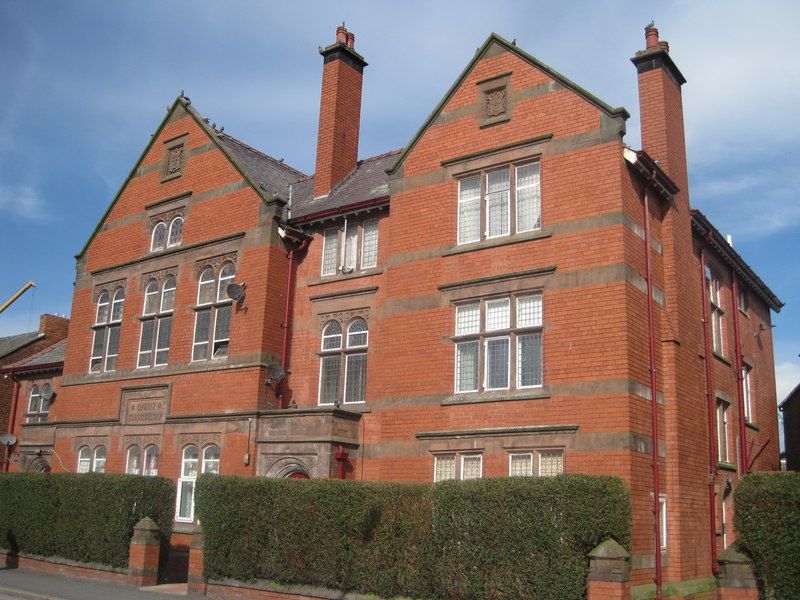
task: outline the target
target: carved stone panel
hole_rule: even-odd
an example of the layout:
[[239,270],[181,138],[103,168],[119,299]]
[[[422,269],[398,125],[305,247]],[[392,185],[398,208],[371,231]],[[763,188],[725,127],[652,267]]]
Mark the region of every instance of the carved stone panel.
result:
[[184,152],[184,145],[182,144],[169,148],[168,155],[166,173],[169,176],[180,172],[182,168]]
[[81,447],[86,446],[94,448],[100,445],[108,446],[108,436],[77,436],[75,439],[75,451],[77,452]]
[[149,435],[125,435],[123,439],[124,439],[123,449],[126,449],[135,444],[143,448],[144,448],[150,445],[154,445],[160,448],[161,442],[161,436],[158,434],[151,434]]
[[150,217],[150,223],[151,227],[158,222],[163,222],[169,225],[174,218],[179,216],[184,218],[185,214],[185,207],[181,207],[166,212],[155,214]]
[[199,279],[200,274],[206,267],[210,266],[214,269],[214,273],[218,273],[219,269],[224,262],[232,262],[235,266],[237,259],[237,252],[231,252],[224,254],[204,259],[198,260],[195,267],[195,278]]
[[118,288],[122,287],[124,289],[126,285],[126,279],[120,279],[116,280],[98,284],[95,287],[93,297],[93,301],[96,303],[103,292],[108,292],[110,296]]
[[192,432],[190,433],[182,433],[178,435],[179,448],[182,448],[189,444],[193,444],[201,448],[212,443],[221,447],[222,435],[220,432],[202,432],[198,433]]
[[368,308],[360,308],[351,310],[321,314],[318,316],[320,328],[321,327],[330,321],[338,321],[344,327],[348,322],[354,318],[359,317],[363,318],[368,321],[370,309]]
[[167,268],[152,272],[143,273],[140,279],[140,291],[143,292],[150,281],[155,279],[160,286],[168,276],[173,276],[177,278],[178,272],[178,266]]
[[162,182],[170,180],[181,176],[185,165],[187,153],[186,153],[188,138],[188,133],[166,141],[164,145],[164,156],[160,167],[161,179]]
[[506,87],[500,88],[486,92],[484,96],[485,104],[485,113],[487,118],[497,117],[505,114],[507,109],[506,96]]
[[121,392],[121,406],[120,423],[128,425],[144,425],[164,422],[168,409],[169,394],[170,390],[168,385],[160,385],[135,388],[123,388]]

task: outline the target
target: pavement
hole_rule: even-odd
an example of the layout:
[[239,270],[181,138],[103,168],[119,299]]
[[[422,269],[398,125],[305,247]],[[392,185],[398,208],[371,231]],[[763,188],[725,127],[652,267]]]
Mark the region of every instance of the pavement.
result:
[[170,584],[143,588],[139,588],[103,581],[71,577],[19,568],[8,568],[0,567],[0,600],[176,600],[176,596],[186,596],[186,584]]

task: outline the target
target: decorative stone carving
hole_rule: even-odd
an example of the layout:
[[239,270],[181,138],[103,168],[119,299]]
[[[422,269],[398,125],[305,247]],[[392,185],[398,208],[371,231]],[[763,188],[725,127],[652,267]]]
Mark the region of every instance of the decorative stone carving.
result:
[[157,434],[150,435],[125,435],[123,438],[123,448],[126,449],[135,444],[143,448],[144,448],[150,445],[154,445],[160,448],[161,442],[161,436]]
[[217,432],[207,432],[203,433],[183,433],[178,435],[179,448],[182,448],[192,443],[200,448],[210,444],[221,446],[222,434]]
[[155,279],[158,283],[160,287],[164,280],[170,276],[174,276],[177,280],[178,270],[178,266],[172,267],[153,272],[143,273],[140,280],[140,291],[144,292],[149,282]]
[[168,152],[166,174],[168,176],[180,173],[183,165],[184,145],[180,144],[169,149]]
[[81,447],[86,446],[94,448],[100,445],[104,445],[108,448],[108,436],[79,436],[75,438],[75,451],[77,452]]
[[502,86],[502,88],[491,90],[485,93],[485,113],[487,118],[490,118],[500,116],[506,113],[507,107],[506,88]]
[[96,285],[94,290],[93,301],[96,303],[103,292],[107,292],[111,295],[117,288],[121,287],[124,289],[126,286],[126,279],[120,279]]
[[195,278],[199,279],[200,274],[207,266],[211,266],[214,270],[217,273],[221,265],[226,262],[231,262],[235,265],[237,261],[237,252],[231,252],[225,254],[200,260],[196,262],[195,274]]
[[318,318],[320,327],[331,321],[337,321],[344,327],[348,322],[357,317],[361,317],[368,321],[370,308],[361,308],[331,313],[320,314]]
[[163,222],[168,225],[169,225],[174,218],[178,216],[183,217],[185,216],[185,207],[180,207],[166,212],[153,215],[150,218],[150,222],[151,228],[158,222]]
[[126,388],[121,391],[121,404],[120,423],[130,425],[141,425],[163,423],[166,417],[167,411],[169,387],[165,385],[136,388]]
[[261,463],[258,474],[262,476],[279,478],[288,476],[292,473],[299,472],[307,475],[313,477],[316,472],[319,458],[316,454],[301,454],[288,456],[279,454],[268,454],[262,451],[261,456]]

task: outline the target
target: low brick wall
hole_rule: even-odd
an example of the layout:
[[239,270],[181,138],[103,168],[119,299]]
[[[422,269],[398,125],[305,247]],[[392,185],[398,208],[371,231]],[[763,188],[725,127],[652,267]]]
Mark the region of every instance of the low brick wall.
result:
[[128,583],[128,570],[117,569],[97,564],[82,563],[53,557],[43,557],[20,554],[12,554],[0,551],[0,566],[8,568],[18,568],[33,569],[50,573],[90,579],[98,579],[122,583]]

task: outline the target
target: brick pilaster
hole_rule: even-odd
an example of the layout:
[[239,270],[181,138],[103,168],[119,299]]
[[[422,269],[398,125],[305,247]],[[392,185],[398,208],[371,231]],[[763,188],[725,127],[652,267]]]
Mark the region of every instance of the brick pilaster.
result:
[[207,585],[204,574],[204,544],[202,528],[198,522],[193,531],[193,536],[189,556],[188,583],[188,594],[193,595],[205,596],[207,591]]
[[160,531],[158,526],[150,517],[145,517],[134,527],[134,534],[131,540],[128,573],[128,580],[130,584],[140,587],[157,585],[160,551]]
[[630,579],[630,554],[618,543],[612,539],[607,539],[589,553],[590,563],[587,591],[587,600],[627,600],[631,598]]

